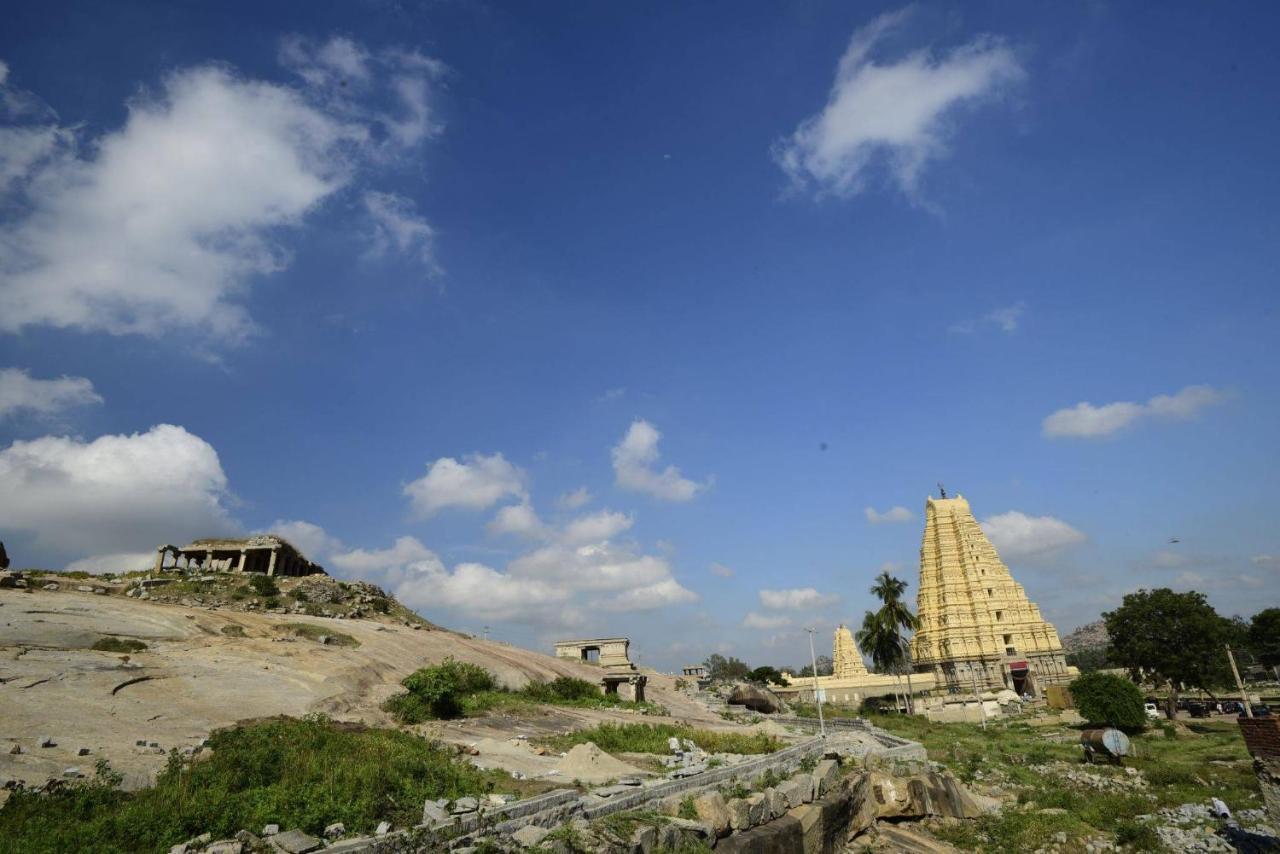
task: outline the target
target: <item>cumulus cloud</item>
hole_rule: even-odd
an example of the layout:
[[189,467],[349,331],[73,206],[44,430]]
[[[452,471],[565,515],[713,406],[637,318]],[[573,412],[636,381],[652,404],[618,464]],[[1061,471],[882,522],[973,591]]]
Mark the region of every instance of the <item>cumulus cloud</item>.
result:
[[824,594],[811,587],[801,588],[781,589],[775,590],[765,589],[759,590],[759,598],[763,606],[770,609],[787,609],[820,608],[829,606],[838,602],[840,597],[836,594]]
[[898,523],[911,521],[915,516],[906,508],[901,506],[895,506],[884,512],[879,512],[869,506],[864,509],[865,518],[872,524]]
[[466,456],[462,462],[450,457],[442,457],[430,464],[426,475],[406,485],[403,491],[409,498],[414,509],[422,516],[429,516],[446,507],[458,507],[475,510],[486,509],[511,496],[525,501],[528,497],[525,485],[526,477],[524,471],[506,460],[500,452],[487,456],[478,453]]
[[756,612],[749,612],[742,621],[743,627],[756,630],[773,631],[790,626],[791,618],[785,615],[763,615]]
[[[166,76],[154,91],[129,100],[124,125],[90,139],[79,127],[61,127],[48,113],[16,115],[9,109],[0,143],[0,181],[16,214],[0,230],[0,330],[14,332],[35,325],[153,336],[199,327],[203,341],[234,344],[256,328],[243,303],[252,281],[285,268],[290,258],[282,239],[338,192],[432,133],[427,93],[435,68],[419,56],[379,54],[377,62],[355,44],[338,40],[326,44],[297,42],[291,52],[306,86],[296,87],[247,78],[220,64],[179,69]],[[374,194],[366,202],[387,245],[423,256],[425,226],[398,197]],[[327,88],[315,69],[344,69],[352,86]],[[11,86],[4,85],[6,105],[18,98]]]
[[660,471],[656,467],[660,456],[658,445],[662,435],[652,424],[644,420],[636,420],[631,425],[624,437],[612,450],[612,460],[617,485],[624,489],[645,493],[663,500],[680,502],[689,501],[706,486],[683,477],[676,466],[668,466]]
[[132,572],[154,568],[157,552],[128,552],[96,555],[72,561],[63,568],[67,572],[86,572],[92,574]]
[[1204,409],[1223,402],[1229,397],[1228,393],[1205,385],[1192,385],[1184,388],[1172,395],[1158,395],[1143,403],[1121,401],[1098,406],[1085,402],[1059,410],[1046,417],[1042,424],[1043,435],[1048,438],[1102,438],[1113,434],[1143,419],[1189,420],[1198,416]]
[[502,507],[488,524],[487,529],[492,535],[512,535],[535,539],[547,536],[547,528],[529,503],[526,502]]
[[610,539],[630,529],[634,521],[631,516],[618,512],[603,510],[596,513],[583,516],[573,520],[565,526],[562,537],[566,543],[575,544],[597,542]]
[[556,623],[559,616],[558,609],[570,599],[570,592],[534,579],[518,578],[478,563],[463,563],[450,572],[434,565],[412,565],[395,588],[395,595],[405,604],[416,609],[448,609],[470,617],[538,623]]
[[980,525],[1000,555],[1007,560],[1024,560],[1050,557],[1069,547],[1079,545],[1087,540],[1086,535],[1060,519],[1048,516],[1033,517],[1018,511],[1011,511],[984,519]]
[[378,258],[394,254],[415,257],[430,271],[436,268],[433,253],[435,230],[417,213],[413,201],[399,194],[372,191],[364,193],[362,200],[371,222],[371,229],[369,255]]
[[290,542],[311,560],[322,562],[327,556],[342,551],[344,547],[339,539],[330,535],[320,526],[310,522],[299,520],[278,520],[260,533],[271,533],[282,537]]
[[591,501],[593,497],[585,485],[560,496],[556,503],[562,508],[569,510],[579,509]]
[[734,571],[732,568],[714,561],[709,568],[709,572],[714,575],[721,578],[730,578],[734,576]]
[[593,607],[606,611],[618,612],[651,610],[699,601],[697,594],[680,585],[674,578],[667,578],[652,584],[623,591],[613,596],[597,600],[593,603]]
[[1001,95],[1025,75],[1013,51],[1001,40],[987,35],[942,53],[925,48],[888,61],[875,55],[884,39],[903,24],[910,13],[910,9],[882,15],[854,33],[838,67],[825,109],[801,123],[794,133],[774,146],[774,156],[795,187],[847,198],[862,191],[872,170],[881,165],[903,192],[914,199],[926,164],[944,155],[957,108]]
[[357,577],[369,579],[395,580],[411,565],[420,569],[429,565],[443,570],[443,563],[436,554],[412,536],[402,536],[397,539],[390,548],[378,550],[357,549],[332,555],[329,561],[335,569]]
[[63,376],[55,379],[33,379],[26,370],[14,368],[0,369],[0,418],[24,411],[42,415],[50,415],[75,406],[102,403],[102,397],[96,393],[90,380],[80,377]]
[[163,543],[204,536],[230,534],[238,530],[225,505],[229,498],[227,480],[214,447],[179,426],[160,424],[143,433],[102,436],[93,440],[48,436],[29,441],[17,441],[0,451],[0,516],[7,529],[31,534],[37,547],[55,552],[77,551],[83,554],[136,553]]

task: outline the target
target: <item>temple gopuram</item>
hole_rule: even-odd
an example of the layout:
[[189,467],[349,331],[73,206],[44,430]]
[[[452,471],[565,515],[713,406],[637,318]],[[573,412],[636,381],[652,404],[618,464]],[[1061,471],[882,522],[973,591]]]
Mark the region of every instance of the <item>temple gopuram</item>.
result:
[[1014,579],[973,516],[968,502],[961,496],[949,498],[927,498],[925,528],[921,547],[917,613],[920,624],[910,646],[916,671],[934,675],[937,685],[954,693],[1007,688],[1021,694],[1040,695],[1046,685],[1067,683],[1076,673],[1068,667],[1058,634]]

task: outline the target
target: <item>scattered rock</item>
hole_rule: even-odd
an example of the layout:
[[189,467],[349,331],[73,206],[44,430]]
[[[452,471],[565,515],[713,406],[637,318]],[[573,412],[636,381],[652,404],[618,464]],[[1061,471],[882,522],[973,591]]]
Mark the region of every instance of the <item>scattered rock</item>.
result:
[[241,841],[234,839],[216,841],[211,843],[203,849],[203,854],[243,854],[245,846]]
[[735,686],[732,692],[725,702],[730,705],[743,706],[752,711],[772,714],[780,711],[784,708],[781,701],[772,691],[744,683]]
[[344,824],[340,822],[336,822],[325,827],[324,832],[325,839],[333,840],[342,837],[346,833]]
[[51,582],[42,586],[42,589],[46,591],[56,591],[60,589],[60,585],[55,582]]
[[382,821],[377,826],[375,830],[375,836],[384,836],[389,833],[392,827],[391,823],[387,821]]
[[66,778],[78,779],[86,776],[80,771],[79,767],[68,767],[63,772],[62,776]]
[[87,747],[80,747],[77,751],[77,756],[85,756],[90,755],[91,749]]
[[51,748],[56,746],[56,742],[51,737],[46,735],[43,735],[38,737],[36,742],[38,747],[43,748]]
[[448,811],[438,801],[428,800],[424,802],[422,817],[422,823],[426,825],[433,825],[441,823],[447,820],[449,816]]
[[694,807],[699,819],[713,830],[717,838],[727,836],[731,829],[731,822],[732,818],[722,795],[718,792],[710,792],[694,798]]
[[269,824],[264,826],[262,833],[263,836],[272,836],[280,833],[280,829],[278,824]]
[[321,840],[311,836],[300,830],[296,829],[274,835],[267,839],[269,843],[287,854],[308,854],[319,849],[323,844]]
[[551,831],[535,825],[528,825],[519,829],[512,834],[512,839],[523,848],[533,848],[538,847],[545,838]]
[[458,814],[474,812],[478,809],[478,802],[476,798],[472,797],[463,797],[454,801],[450,807],[450,812],[454,814]]

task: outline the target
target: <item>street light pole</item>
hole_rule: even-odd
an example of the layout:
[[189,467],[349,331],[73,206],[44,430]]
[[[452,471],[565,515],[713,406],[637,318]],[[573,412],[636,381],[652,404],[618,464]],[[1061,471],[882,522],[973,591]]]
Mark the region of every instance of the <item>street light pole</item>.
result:
[[811,651],[811,664],[813,672],[814,688],[814,695],[817,708],[821,737],[825,738],[825,726],[822,709],[822,699],[818,682],[818,678],[814,640],[815,629],[811,628],[804,629],[809,635],[809,640]]

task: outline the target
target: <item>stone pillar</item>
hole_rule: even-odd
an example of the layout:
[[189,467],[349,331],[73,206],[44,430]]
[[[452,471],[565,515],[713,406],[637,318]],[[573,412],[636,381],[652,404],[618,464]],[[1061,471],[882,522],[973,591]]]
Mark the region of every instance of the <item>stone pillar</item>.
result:
[[163,567],[163,563],[166,552],[165,547],[160,547],[157,549],[158,553],[154,569],[154,573],[160,573]]
[[247,550],[241,549],[240,558],[237,567],[236,572],[241,573],[245,572],[247,556]]
[[278,548],[272,548],[271,550],[269,563],[267,571],[267,576],[274,576],[275,572],[278,550]]

